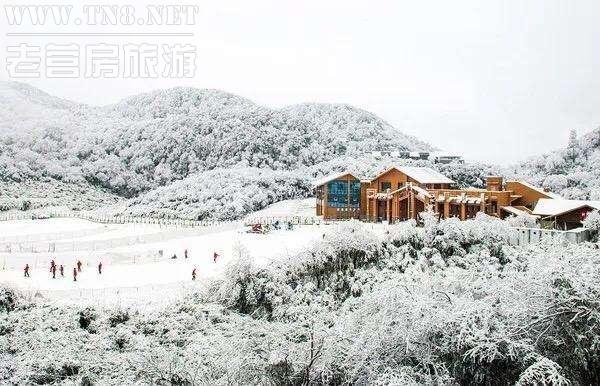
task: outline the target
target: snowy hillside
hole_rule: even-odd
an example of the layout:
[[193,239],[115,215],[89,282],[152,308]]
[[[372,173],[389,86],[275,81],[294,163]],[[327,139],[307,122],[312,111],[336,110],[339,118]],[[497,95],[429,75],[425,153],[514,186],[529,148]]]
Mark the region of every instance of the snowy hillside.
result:
[[277,201],[298,197],[304,197],[311,193],[311,181],[306,171],[290,171],[282,170],[278,171],[256,168],[238,168],[224,169],[220,168],[194,174],[189,177],[166,186],[157,188],[125,202],[117,207],[116,212],[121,213],[157,217],[173,217],[198,220],[219,220],[238,219]]
[[301,105],[279,110],[259,106],[247,100],[221,91],[178,88],[158,91],[128,98],[114,105],[99,107],[84,106],[54,98],[24,84],[3,82],[1,86],[4,103],[0,107],[0,125],[4,134],[0,142],[0,179],[17,181],[47,177],[68,181],[86,182],[94,186],[103,187],[123,197],[133,197],[141,193],[202,171],[235,166],[268,168],[275,170],[290,170],[347,155],[357,155],[372,150],[373,146],[403,149],[428,149],[429,146],[403,134],[372,114],[349,106],[327,105]]
[[524,178],[537,185],[542,186],[566,198],[577,199],[587,199],[596,200],[600,199],[600,129],[597,129],[578,138],[573,130],[569,142],[565,148],[531,159],[513,168],[512,172],[516,175]]

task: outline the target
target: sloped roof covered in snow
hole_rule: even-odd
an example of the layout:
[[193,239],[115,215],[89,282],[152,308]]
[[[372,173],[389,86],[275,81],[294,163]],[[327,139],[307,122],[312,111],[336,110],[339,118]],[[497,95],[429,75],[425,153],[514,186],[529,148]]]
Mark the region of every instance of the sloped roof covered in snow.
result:
[[420,183],[425,184],[437,183],[446,184],[451,184],[455,182],[444,175],[433,169],[428,167],[413,167],[405,166],[403,167],[397,167],[398,170],[405,174],[409,176]]
[[412,189],[419,194],[425,197],[429,197],[430,195],[430,193],[426,190],[417,186],[412,186]]
[[509,182],[515,182],[521,184],[550,198],[555,199],[563,199],[563,197],[555,193],[548,191],[543,190],[545,189],[540,188],[521,180],[517,180],[519,181],[506,181]]
[[512,206],[503,206],[501,209],[507,212],[516,216],[536,217],[538,217],[523,210],[516,208]]
[[390,168],[379,174],[370,181],[372,181],[377,179],[387,173],[393,170],[397,170],[403,173],[422,184],[433,184],[431,183],[451,184],[455,182],[442,174],[431,168],[427,167],[418,167],[404,166],[400,167],[394,166]]
[[557,216],[578,209],[585,207],[589,207],[595,209],[600,209],[600,201],[571,200],[563,199],[549,199],[543,198],[539,199],[532,213],[536,215],[549,216]]
[[335,180],[340,179],[348,175],[358,180],[359,179],[352,174],[353,173],[347,172],[343,172],[341,173],[337,173],[328,175],[313,181],[313,186],[317,187],[325,184],[331,181]]

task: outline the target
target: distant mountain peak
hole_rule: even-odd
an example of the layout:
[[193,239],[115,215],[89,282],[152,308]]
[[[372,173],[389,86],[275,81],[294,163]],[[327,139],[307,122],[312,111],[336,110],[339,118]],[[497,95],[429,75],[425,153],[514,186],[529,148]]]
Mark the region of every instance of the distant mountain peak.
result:
[[209,106],[213,109],[219,109],[232,107],[241,107],[248,108],[256,106],[253,102],[245,98],[217,89],[202,89],[190,87],[173,87],[175,88],[160,89],[128,97],[113,105],[105,106],[108,110],[130,118],[161,118],[169,114],[189,114],[192,110],[200,108],[202,106]]
[[0,101],[3,103],[10,103],[14,105],[19,104],[24,104],[28,103],[57,109],[70,109],[79,106],[80,104],[61,98],[53,96],[37,88],[26,83],[11,81],[0,81]]

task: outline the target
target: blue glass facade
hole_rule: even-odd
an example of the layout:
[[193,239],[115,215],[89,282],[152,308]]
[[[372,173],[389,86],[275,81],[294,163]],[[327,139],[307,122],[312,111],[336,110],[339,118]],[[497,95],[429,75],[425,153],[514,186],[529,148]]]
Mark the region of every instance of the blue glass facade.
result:
[[337,180],[328,182],[327,198],[329,207],[347,207],[347,197],[348,193],[347,191],[348,185],[347,181]]
[[353,181],[335,180],[329,182],[327,186],[327,203],[329,207],[342,208],[349,207],[358,208],[360,205],[360,188],[361,186],[359,181]]

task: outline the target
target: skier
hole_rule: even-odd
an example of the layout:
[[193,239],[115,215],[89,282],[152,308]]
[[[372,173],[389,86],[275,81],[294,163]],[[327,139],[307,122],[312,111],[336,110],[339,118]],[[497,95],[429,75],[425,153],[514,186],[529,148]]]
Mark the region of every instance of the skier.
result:
[[188,257],[188,252],[186,248],[184,251],[184,256],[186,260]]
[[78,260],[77,263],[77,271],[80,272],[81,272],[81,268],[82,264],[81,261]]
[[98,267],[98,273],[101,274],[102,274],[102,262],[99,262]]
[[196,279],[196,268],[194,268],[192,272],[192,280],[195,281]]
[[55,279],[56,277],[56,269],[57,269],[56,265],[52,265],[52,278]]
[[24,277],[30,277],[29,272],[29,266],[27,263],[26,266],[24,268]]
[[54,259],[51,260],[50,268],[50,272],[52,272],[55,268],[56,265]]
[[217,259],[219,256],[216,251],[215,251],[213,255],[213,262],[216,263]]
[[73,281],[76,282],[77,280],[77,276],[78,272],[76,267],[74,267],[73,270]]
[[61,264],[59,268],[61,277],[64,277],[64,266]]

